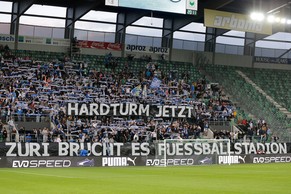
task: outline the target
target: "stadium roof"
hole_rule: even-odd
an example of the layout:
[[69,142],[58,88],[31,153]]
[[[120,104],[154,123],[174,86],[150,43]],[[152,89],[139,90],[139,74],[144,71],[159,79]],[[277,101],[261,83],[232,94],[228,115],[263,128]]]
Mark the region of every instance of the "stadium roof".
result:
[[[155,11],[154,13],[155,17],[160,18],[169,18],[182,19],[189,23],[194,22],[203,23],[204,19],[204,9],[212,9],[231,12],[237,13],[248,14],[253,11],[260,11],[266,13],[275,13],[280,15],[284,14],[286,18],[286,14],[290,15],[290,6],[291,1],[287,0],[202,0],[198,1],[198,12],[196,16],[177,14],[162,12]],[[152,11],[146,10],[138,10],[127,8],[121,7],[117,7],[105,6],[105,0],[24,0],[4,0],[2,1],[15,2],[20,2],[27,5],[24,9],[20,15],[24,13],[32,4],[36,4],[65,7],[78,8],[77,16],[76,19],[79,19],[89,11],[91,10],[112,12],[123,13],[139,12],[140,16],[150,16]]]

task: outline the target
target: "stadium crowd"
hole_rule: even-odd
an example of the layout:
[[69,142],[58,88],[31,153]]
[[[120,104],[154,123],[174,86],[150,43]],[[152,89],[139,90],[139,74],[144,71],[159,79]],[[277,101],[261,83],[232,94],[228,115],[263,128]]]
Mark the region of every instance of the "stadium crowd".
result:
[[[167,139],[180,139],[199,138],[207,133],[208,121],[223,121],[233,119],[235,112],[235,106],[221,95],[221,90],[217,84],[210,84],[204,79],[197,80],[196,82],[188,83],[186,74],[182,77],[169,72],[160,71],[159,64],[151,61],[137,74],[133,73],[127,64],[121,72],[113,71],[111,65],[118,66],[118,59],[113,57],[109,54],[105,58],[106,71],[99,71],[89,68],[85,62],[73,62],[67,58],[62,61],[57,60],[48,62],[36,61],[30,58],[23,58],[11,57],[9,48],[1,49],[0,90],[1,123],[0,128],[2,136],[6,139],[7,135],[11,134],[11,140],[26,142],[36,141],[41,142],[59,142],[63,141],[82,142],[137,142]],[[192,106],[195,110],[190,119],[182,118],[163,118],[132,116],[121,117],[117,115],[101,116],[70,116],[66,114],[66,106],[68,102],[75,103],[126,103],[131,102],[139,104],[172,105],[183,105]],[[25,128],[21,126],[16,126],[13,121],[30,121],[39,122],[51,120],[51,128]],[[225,138],[225,135],[216,134],[216,138]],[[2,127],[8,123],[10,127],[6,128]],[[228,138],[234,135],[227,133]]]

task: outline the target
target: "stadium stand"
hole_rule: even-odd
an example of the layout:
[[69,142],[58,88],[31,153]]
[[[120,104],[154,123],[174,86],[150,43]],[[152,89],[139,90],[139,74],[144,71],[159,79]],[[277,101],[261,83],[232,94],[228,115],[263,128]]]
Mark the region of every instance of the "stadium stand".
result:
[[[85,1],[85,9],[71,8],[81,13],[75,18],[64,17],[66,25],[64,29],[64,43],[58,46],[67,46],[68,53],[58,52],[51,48],[46,51],[41,51],[36,47],[30,51],[16,48],[27,43],[22,41],[10,41],[11,37],[17,39],[19,31],[11,27],[9,33],[17,37],[8,36],[9,44],[15,46],[16,50],[10,50],[7,45],[0,46],[1,58],[1,117],[3,124],[10,124],[7,138],[14,141],[25,141],[26,133],[33,134],[33,141],[84,141],[85,137],[89,136],[91,141],[99,141],[111,134],[112,141],[149,141],[153,139],[176,138],[199,138],[203,137],[218,138],[246,139],[262,141],[270,140],[267,136],[272,135],[279,136],[283,140],[290,137],[291,110],[290,99],[290,71],[236,67],[227,65],[210,65],[210,61],[204,64],[197,63],[196,50],[211,53],[215,64],[215,54],[220,52],[234,54],[227,56],[233,59],[241,54],[250,57],[254,66],[254,53],[260,51],[263,55],[263,49],[256,48],[255,44],[246,43],[250,40],[249,33],[243,37],[227,35],[229,29],[217,29],[207,25],[205,32],[201,32],[205,37],[205,43],[187,42],[176,40],[168,36],[194,20],[192,16],[177,15],[177,20],[170,15],[162,15],[160,17],[169,19],[165,27],[152,27],[163,31],[163,36],[158,44],[170,50],[174,48],[174,44],[182,43],[183,52],[191,47],[191,59],[186,62],[165,60],[163,55],[158,59],[153,60],[151,55],[145,55],[137,57],[127,53],[124,48],[118,55],[124,57],[117,57],[110,52],[104,55],[81,54],[77,38],[72,38],[76,29],[71,24],[79,20],[84,21],[81,17],[94,7],[98,9],[100,5],[88,6]],[[104,118],[100,117],[92,118],[68,117],[65,112],[65,103],[70,102],[107,102],[132,102],[152,104],[190,105],[195,107],[195,115],[191,120],[155,118]],[[124,9],[117,17],[119,31],[111,34],[115,36],[108,42],[125,46],[126,27],[146,14],[133,16],[132,21],[123,20],[128,11]],[[245,42],[243,47],[216,44],[216,38],[224,35],[228,38],[239,38]],[[231,1],[221,5],[210,6],[210,1],[199,4],[203,8],[216,10],[217,6],[224,11],[233,11],[233,7],[237,7],[237,2]],[[32,6],[34,2],[26,2],[12,7],[14,14],[27,9]],[[25,11],[14,18],[11,25],[15,25],[19,28],[19,19],[22,14],[26,15]],[[161,82],[156,89],[150,88],[151,83],[157,78]],[[200,11],[194,14],[200,15],[196,22],[203,22],[204,15]],[[287,54],[290,50],[282,51],[278,59]],[[16,138],[17,131],[21,131],[22,138]],[[59,1],[60,5],[67,7],[67,2]],[[28,35],[28,42],[38,38],[33,34],[32,40]],[[93,32],[97,35],[103,34],[105,42],[106,33]],[[50,46],[55,46],[53,42],[48,37]],[[248,8],[247,2],[239,6]],[[153,42],[154,38],[142,37]],[[209,128],[208,133],[204,133],[204,128]],[[29,28],[35,30],[34,26],[25,26]],[[174,56],[179,59],[179,51]],[[41,132],[45,133],[46,138],[38,138],[44,136]],[[256,34],[261,32],[243,32]],[[254,38],[254,42],[262,39]],[[191,31],[181,29],[187,33]],[[55,2],[46,2],[47,5]],[[235,125],[236,131],[232,130]],[[152,130],[153,125],[156,130]]]
[[[26,133],[33,134],[33,141],[71,141],[105,141],[105,139],[112,141],[150,141],[154,139],[175,138],[199,138],[204,135],[208,128],[208,122],[231,120],[235,108],[229,100],[222,99],[220,88],[207,82],[196,68],[188,63],[164,62],[139,59],[129,61],[125,58],[116,58],[109,55],[103,56],[81,56],[76,60],[71,60],[57,53],[53,59],[54,53],[18,51],[20,57],[7,57],[2,59],[1,69],[2,123],[8,123],[11,119],[16,122],[20,141],[25,141]],[[120,102],[132,102],[152,104],[187,105],[195,106],[195,119],[190,119],[134,118],[100,117],[89,118],[75,117],[68,117],[65,112],[65,106],[66,102],[103,102],[107,103]],[[40,124],[51,119],[52,127],[35,127],[31,124],[24,126],[25,122],[33,121]],[[230,132],[221,132],[214,134],[216,138],[222,138],[230,136]],[[158,78],[161,82],[157,88],[150,88],[154,78]],[[12,140],[17,141],[12,128],[11,136],[13,136]]]
[[[290,82],[288,76],[289,71],[272,70],[243,68],[215,65],[207,65],[204,70],[214,81],[219,82],[234,99],[235,101],[239,102],[239,106],[248,112],[256,115],[256,117],[252,116],[248,118],[248,114],[244,116],[248,120],[266,120],[272,129],[272,133],[280,135],[282,138],[287,137],[290,132],[286,130],[289,126],[290,122],[289,112],[285,110],[289,107],[288,102],[289,101],[279,100],[283,98],[287,100],[290,93],[287,87]],[[270,94],[274,99],[270,98],[266,93]],[[280,102],[280,106],[277,102],[276,101]]]
[[[135,139],[142,141],[150,141],[154,139],[175,138],[222,138],[226,137],[236,139],[248,138],[252,141],[263,141],[272,139],[264,136],[277,135],[282,138],[287,137],[289,132],[284,130],[289,127],[290,119],[282,110],[286,105],[286,111],[291,107],[281,98],[286,99],[290,93],[288,87],[290,82],[286,71],[276,71],[264,70],[254,71],[249,68],[240,68],[228,66],[208,65],[196,67],[190,63],[157,61],[146,58],[134,59],[110,56],[110,53],[104,56],[86,55],[79,55],[72,60],[63,53],[18,50],[14,58],[10,57],[11,51],[2,49],[3,60],[1,64],[2,78],[3,82],[1,86],[2,92],[2,107],[2,122],[7,123],[10,119],[9,114],[17,124],[17,129],[21,131],[19,141],[25,141],[25,133],[35,134],[33,141],[55,141],[59,135],[62,141],[83,141],[87,134],[91,141],[101,141],[105,136],[113,141],[131,141]],[[149,103],[165,103],[161,96],[166,97],[172,105],[176,99],[178,95],[184,98],[175,104],[190,104],[194,101],[201,103],[203,114],[211,116],[200,119],[177,122],[185,123],[187,130],[183,129],[183,124],[177,126],[179,133],[174,133],[169,129],[175,124],[175,120],[135,118],[94,118],[87,119],[66,117],[64,109],[65,103],[76,99],[80,102],[94,102],[93,97],[98,97],[106,103],[119,102],[125,97],[127,101],[136,101],[140,103],[141,99]],[[138,86],[149,86],[155,76],[162,80],[162,88],[167,88],[159,92],[147,89],[146,99],[143,95],[144,87],[138,95],[131,93]],[[247,77],[266,90],[275,100],[281,104],[279,108],[254,86],[254,82],[248,83],[243,76]],[[232,131],[229,122],[233,116],[240,129],[236,132]],[[80,90],[78,86],[85,86],[82,92],[82,96],[75,96],[70,94]],[[7,97],[11,102],[16,104],[15,109],[7,109]],[[239,106],[233,104],[229,98],[225,96],[224,92],[229,93],[232,100],[239,102]],[[157,123],[161,134],[149,129]],[[192,85],[200,91],[193,96],[191,90]],[[6,83],[13,83],[7,93],[4,87]],[[15,136],[10,129],[8,136],[15,141]],[[209,133],[204,133],[205,123],[209,129]],[[229,103],[230,107],[224,108],[221,103]],[[37,121],[36,125],[26,123],[30,121]],[[261,130],[266,120],[267,129]],[[220,83],[224,90],[219,90],[219,85],[213,83]],[[124,128],[121,132],[117,130],[116,126]],[[132,129],[137,127],[142,130],[136,132]],[[29,75],[27,80],[23,76],[24,74]],[[174,87],[172,96],[170,87]],[[214,111],[210,111],[217,102]],[[226,121],[222,115],[226,113]],[[72,80],[81,80],[76,83]],[[121,99],[115,96],[122,95]],[[39,108],[30,108],[35,105]],[[61,90],[55,90],[60,86]],[[252,112],[255,116],[248,114]],[[17,81],[16,78],[23,78]],[[234,110],[236,115],[232,115]],[[247,122],[242,124],[242,120]],[[271,77],[275,79],[266,79]]]

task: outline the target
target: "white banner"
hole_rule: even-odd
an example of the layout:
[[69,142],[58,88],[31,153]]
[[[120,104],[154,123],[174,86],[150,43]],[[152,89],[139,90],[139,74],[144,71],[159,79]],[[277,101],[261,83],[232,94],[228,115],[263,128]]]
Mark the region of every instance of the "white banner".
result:
[[130,103],[118,104],[120,103],[112,104],[102,104],[93,103],[89,104],[85,103],[67,103],[67,115],[90,116],[104,116],[108,115],[121,116],[143,116],[150,117],[148,116],[161,117],[170,118],[174,117],[181,118],[191,118],[193,114],[194,108],[193,106],[184,106],[158,105],[140,104]]
[[[118,142],[114,143],[99,143],[101,142],[88,143],[61,142],[57,144],[45,143],[26,143],[6,142],[5,144],[5,148],[2,147],[2,152],[1,155],[12,157],[28,157],[39,156],[46,157],[55,155],[60,156],[78,156],[80,149],[84,149],[88,150],[91,156],[107,156],[109,151],[111,156],[121,156],[125,151],[131,155],[129,156],[149,156],[151,153],[151,144],[146,142],[140,143],[131,143],[130,145]],[[165,154],[168,156],[183,156],[206,155],[214,155],[214,154],[226,156],[233,155],[242,155],[257,154],[257,150],[262,150],[265,154],[260,156],[265,156],[271,154],[288,154],[287,143],[264,143],[266,144],[258,143],[256,144],[247,142],[243,143],[235,143],[233,150],[228,150],[229,146],[221,142],[212,143],[204,142],[197,143],[199,142],[176,142],[174,143],[158,143],[155,150],[155,156],[164,156]],[[231,158],[227,158],[221,157],[221,161],[226,161]],[[4,144],[0,144],[2,146],[4,145]],[[233,160],[232,156],[231,160]],[[238,158],[234,160],[238,160]]]

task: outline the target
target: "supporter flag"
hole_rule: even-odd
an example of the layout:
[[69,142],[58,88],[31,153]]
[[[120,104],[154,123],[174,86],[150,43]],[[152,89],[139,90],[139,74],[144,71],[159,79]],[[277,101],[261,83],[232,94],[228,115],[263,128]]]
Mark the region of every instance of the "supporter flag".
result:
[[231,127],[235,126],[235,123],[234,118],[232,118],[230,124]]
[[195,84],[194,81],[191,85],[191,92],[195,92]]
[[154,77],[151,83],[150,88],[155,89],[155,88],[159,88],[161,84],[161,80],[156,77]]
[[147,96],[147,85],[144,85],[142,93],[143,98],[146,98]]
[[139,85],[131,90],[131,94],[134,96],[139,96],[141,94],[142,88],[141,90],[141,85]]
[[165,94],[168,98],[169,95],[169,91],[170,90],[166,89]]

